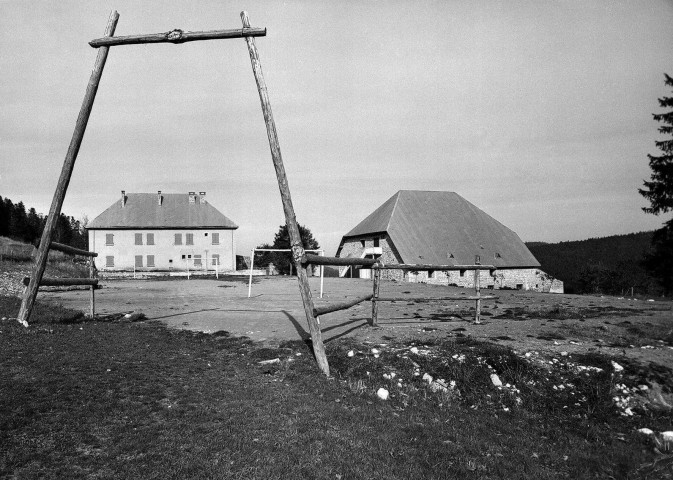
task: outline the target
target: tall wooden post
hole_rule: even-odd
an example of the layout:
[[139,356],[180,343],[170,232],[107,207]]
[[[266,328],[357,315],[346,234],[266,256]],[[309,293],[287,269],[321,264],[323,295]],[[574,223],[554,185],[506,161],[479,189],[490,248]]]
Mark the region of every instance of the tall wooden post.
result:
[[[74,131],[64,162],[41,239],[29,284],[25,291],[18,317],[18,321],[27,327],[29,319],[47,262],[49,249],[72,173],[74,166],[82,141],[108,54],[109,47],[101,47],[98,52],[85,95],[76,123]],[[120,15],[114,10],[110,15],[105,31],[107,37],[113,36]]]
[[374,267],[373,293],[372,302],[372,313],[371,326],[375,327],[378,326],[378,312],[379,304],[378,300],[380,291],[381,269]]
[[[268,92],[263,75],[254,37],[247,36],[245,37],[249,52],[254,76],[257,84],[263,114],[266,125],[272,159],[276,173],[289,235],[294,263],[297,270],[299,287],[312,339],[313,350],[319,367],[325,375],[329,376],[329,367],[325,352],[318,318],[314,316],[313,311],[314,307],[306,271],[301,262],[304,252],[292,202],[279,144],[275,125],[268,96]],[[243,11],[241,17],[244,28],[250,28],[247,12]]]
[[[475,317],[474,324],[480,324],[481,295],[480,294],[480,269],[477,267],[475,270],[474,278],[476,298],[475,313]],[[480,265],[480,257],[476,255],[475,260],[475,265]]]

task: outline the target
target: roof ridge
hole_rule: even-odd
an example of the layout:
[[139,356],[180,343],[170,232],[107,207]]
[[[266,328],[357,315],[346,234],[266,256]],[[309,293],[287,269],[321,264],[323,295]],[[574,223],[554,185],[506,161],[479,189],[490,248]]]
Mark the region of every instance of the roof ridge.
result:
[[393,195],[397,197],[395,203],[389,217],[388,218],[386,226],[386,231],[390,230],[392,220],[394,216],[396,208],[397,208],[399,201],[401,192],[405,191],[404,190],[400,190],[395,194]]

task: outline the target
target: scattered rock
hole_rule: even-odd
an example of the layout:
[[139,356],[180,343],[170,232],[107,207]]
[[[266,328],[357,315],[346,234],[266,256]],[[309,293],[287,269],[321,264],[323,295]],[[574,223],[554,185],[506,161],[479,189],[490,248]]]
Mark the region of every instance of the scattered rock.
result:
[[134,322],[146,319],[146,317],[144,313],[140,312],[131,312],[124,315],[124,319],[125,319],[129,321]]
[[673,405],[671,404],[673,401],[673,394],[665,394],[663,393],[661,385],[652,381],[650,389],[646,391],[646,395],[649,402],[649,407],[655,410],[665,411],[669,411],[673,410]]
[[377,397],[380,399],[385,401],[386,400],[389,398],[389,393],[387,389],[383,388],[379,388],[379,389],[377,392]]
[[624,370],[624,367],[623,367],[614,361],[611,361],[611,363],[615,372],[620,372]]
[[500,387],[503,385],[497,374],[494,373],[490,375],[490,377],[492,382],[495,387]]

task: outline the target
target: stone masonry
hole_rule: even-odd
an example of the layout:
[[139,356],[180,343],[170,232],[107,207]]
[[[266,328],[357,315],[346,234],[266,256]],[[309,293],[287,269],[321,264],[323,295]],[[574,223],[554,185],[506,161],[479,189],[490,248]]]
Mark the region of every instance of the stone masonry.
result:
[[[480,287],[486,289],[511,289],[528,290],[552,293],[563,293],[563,282],[554,278],[537,268],[503,268],[495,270],[486,270],[480,271]],[[421,271],[383,270],[381,279],[458,286],[466,288],[474,288],[475,282],[474,271],[467,270],[455,271]],[[362,238],[360,239],[349,239],[345,241],[339,253],[339,257],[362,258],[365,249],[374,247],[374,238]],[[381,234],[377,244],[383,250],[380,259],[384,264],[401,263],[387,235]],[[340,267],[339,272],[340,276],[348,275],[347,271],[351,267]],[[359,276],[367,277],[368,273]],[[352,276],[356,276],[357,269]]]

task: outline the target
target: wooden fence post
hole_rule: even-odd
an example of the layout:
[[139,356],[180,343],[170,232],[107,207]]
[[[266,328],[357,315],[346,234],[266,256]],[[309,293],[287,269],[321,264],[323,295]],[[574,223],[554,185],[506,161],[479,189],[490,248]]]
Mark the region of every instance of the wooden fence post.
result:
[[[474,275],[475,283],[476,302],[475,309],[475,317],[474,324],[480,324],[481,295],[480,294],[480,271],[478,267],[475,270],[475,277]],[[475,260],[475,265],[480,265],[480,257],[476,255]]]
[[[64,162],[41,239],[40,244],[28,287],[26,288],[18,316],[18,321],[27,327],[29,318],[36,298],[40,282],[43,276],[48,257],[49,249],[72,173],[74,166],[83,138],[107,57],[109,47],[101,47],[98,52],[94,67],[88,84],[83,102],[78,116],[73,135]],[[120,15],[114,10],[110,15],[105,31],[107,37],[113,36]]]
[[371,326],[375,327],[378,326],[378,312],[379,304],[378,300],[380,291],[381,269],[374,267],[373,293],[372,302],[372,313]]
[[[90,285],[90,315],[93,320],[95,313],[95,285]],[[92,280],[95,275],[95,270],[94,257],[89,258],[89,276]]]
[[[329,367],[325,352],[318,318],[314,316],[313,311],[314,307],[306,270],[302,264],[304,252],[292,202],[287,177],[285,171],[267,89],[263,75],[254,37],[246,36],[245,38],[249,52],[254,76],[257,84],[263,114],[266,125],[271,154],[278,182],[287,226],[290,239],[294,263],[297,270],[299,287],[311,335],[314,354],[319,367],[325,375],[329,376]],[[244,28],[251,28],[247,13],[243,10],[241,17]]]

